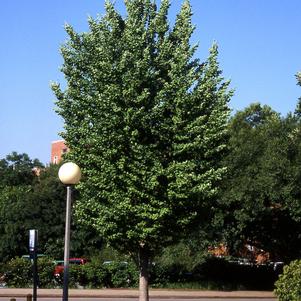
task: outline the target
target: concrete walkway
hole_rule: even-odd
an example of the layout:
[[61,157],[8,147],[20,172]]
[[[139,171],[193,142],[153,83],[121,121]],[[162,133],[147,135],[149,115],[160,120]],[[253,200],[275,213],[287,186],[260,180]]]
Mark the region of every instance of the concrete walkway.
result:
[[[258,298],[262,299],[275,298],[274,292],[266,291],[207,291],[197,290],[155,289],[150,289],[150,298],[180,298],[194,299],[207,298]],[[138,298],[138,289],[69,289],[69,296],[74,298],[78,297],[92,298]],[[17,297],[22,297],[26,298],[27,294],[32,294],[32,289],[2,288],[0,290],[0,297],[6,297],[10,298]],[[38,297],[41,298],[62,297],[62,289],[38,289]]]

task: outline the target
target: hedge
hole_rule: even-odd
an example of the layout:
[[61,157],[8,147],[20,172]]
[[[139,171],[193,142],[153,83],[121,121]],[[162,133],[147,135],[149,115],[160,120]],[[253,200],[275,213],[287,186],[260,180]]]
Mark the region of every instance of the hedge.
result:
[[[153,263],[150,267],[150,286],[155,287],[188,288],[219,289],[224,290],[247,289],[268,290],[274,288],[274,283],[278,276],[278,272],[274,271],[272,266],[240,265],[223,259],[215,258],[208,258],[205,262],[196,266],[190,271],[179,263],[166,265]],[[69,287],[94,288],[125,288],[138,286],[138,270],[133,262],[111,261],[106,265],[99,259],[94,259],[84,265],[70,265],[69,282]],[[32,267],[30,261],[22,258],[16,258],[1,267],[7,287],[32,287]],[[63,279],[63,275],[56,278],[53,273],[55,264],[52,258],[39,258],[38,263],[39,288],[57,288],[62,287]],[[277,283],[278,287],[276,292],[282,296],[280,292],[294,289],[300,292],[301,288],[297,284],[298,278],[301,274],[299,267],[300,261],[291,267],[287,267],[284,274]],[[288,283],[288,278],[296,279],[292,284]],[[286,299],[283,297],[282,301],[293,300],[301,300],[301,298],[293,299]]]
[[289,265],[285,266],[284,265],[284,269],[283,273],[275,283],[275,289],[274,291],[279,300],[280,301],[300,301],[301,299],[301,260],[294,260],[296,261],[292,261]]

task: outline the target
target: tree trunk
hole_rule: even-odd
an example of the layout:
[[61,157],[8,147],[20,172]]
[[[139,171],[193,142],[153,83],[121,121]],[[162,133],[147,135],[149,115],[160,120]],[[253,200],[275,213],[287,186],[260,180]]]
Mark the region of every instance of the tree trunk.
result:
[[149,301],[148,283],[149,281],[149,254],[148,250],[141,246],[139,250],[139,301]]

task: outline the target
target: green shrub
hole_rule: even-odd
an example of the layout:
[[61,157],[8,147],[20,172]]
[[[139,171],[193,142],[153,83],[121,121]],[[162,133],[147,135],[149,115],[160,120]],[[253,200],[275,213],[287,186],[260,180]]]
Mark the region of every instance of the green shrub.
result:
[[109,273],[105,266],[101,262],[97,260],[94,260],[82,266],[83,273],[82,275],[81,284],[86,287],[93,288],[99,288],[106,287],[109,282]]
[[41,257],[43,258],[38,258],[38,271],[39,287],[42,288],[52,288],[56,286],[56,284],[54,278],[54,272],[55,264],[52,258],[48,257]]
[[153,264],[150,269],[150,283],[151,287],[155,287],[160,288],[165,287],[170,281],[170,275],[168,272],[168,268],[169,267],[158,264]]
[[[80,265],[75,265],[71,264],[70,266],[69,264],[69,287],[72,288],[77,288],[80,284],[81,286],[80,280],[81,282],[83,272],[82,270],[82,266]],[[63,278],[63,275],[62,276]]]
[[17,288],[28,287],[32,286],[33,281],[32,278],[32,267],[31,263],[28,259],[18,258],[14,258],[16,259],[12,259],[6,264],[5,269],[6,269],[5,276],[5,281],[8,287],[15,287]]
[[110,276],[110,280],[107,284],[107,286],[117,288],[133,287],[137,286],[138,282],[138,271],[134,263],[130,262],[110,262],[112,263],[106,265],[106,267],[108,271]]
[[294,260],[296,261],[292,261],[289,265],[285,266],[284,265],[284,269],[283,273],[275,283],[275,289],[274,291],[279,300],[280,301],[300,301],[301,299],[301,260]]
[[131,262],[123,262],[113,261],[107,264],[103,264],[99,259],[93,259],[92,261],[80,266],[71,266],[70,269],[69,282],[71,287],[75,287],[80,286],[88,288],[95,288],[112,287],[116,288],[123,287],[133,287],[137,286],[138,282],[138,272],[136,266]]
[[[84,279],[86,278],[84,268],[83,270],[84,265],[69,264],[69,275],[68,279],[69,287],[72,288],[77,288],[81,286],[85,286],[86,283]],[[64,271],[62,271],[62,273],[53,277],[55,285],[55,287],[59,287],[62,288],[64,279]]]
[[[5,276],[4,281],[8,287],[14,287],[18,288],[31,287],[33,286],[33,270],[32,263],[29,259],[25,258],[20,258],[18,257],[11,260],[1,268],[2,272]],[[53,276],[54,266],[53,259],[46,257],[38,258],[37,266],[38,270],[38,284],[40,288],[51,288],[55,286],[54,275]]]

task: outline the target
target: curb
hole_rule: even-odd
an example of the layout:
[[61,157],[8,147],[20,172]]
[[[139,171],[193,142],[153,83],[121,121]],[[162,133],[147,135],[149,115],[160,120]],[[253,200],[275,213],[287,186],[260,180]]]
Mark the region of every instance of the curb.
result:
[[[262,291],[264,292],[256,291],[204,291],[162,290],[159,291],[151,290],[149,295],[151,299],[194,299],[192,300],[208,298],[209,299],[240,299],[273,299],[277,300],[273,292]],[[138,298],[139,294],[138,291],[122,290],[101,290],[69,290],[69,297],[74,298],[83,298],[87,299],[94,298],[102,298],[111,299],[118,298],[122,299],[129,298]],[[6,297],[25,298],[32,294],[32,289],[12,289],[7,288],[3,289],[0,289],[0,297]],[[45,298],[58,298],[62,297],[62,290],[50,289],[40,289],[37,293],[38,298],[42,299]]]

